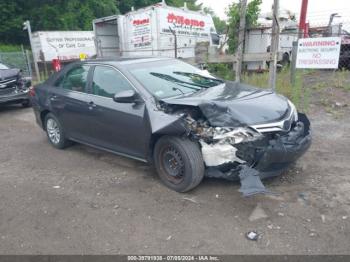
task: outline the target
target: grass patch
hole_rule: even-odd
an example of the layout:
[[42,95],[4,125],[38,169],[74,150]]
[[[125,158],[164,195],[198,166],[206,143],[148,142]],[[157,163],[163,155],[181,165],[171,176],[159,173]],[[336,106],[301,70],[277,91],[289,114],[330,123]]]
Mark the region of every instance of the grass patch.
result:
[[16,52],[21,51],[21,46],[19,45],[12,45],[8,44],[0,43],[0,52]]
[[207,64],[208,67],[207,70],[214,75],[220,78],[227,80],[234,80],[235,78],[235,73],[232,68],[232,64],[218,63],[216,64]]
[[348,70],[346,70],[342,69],[342,70],[335,71],[333,74],[333,76],[331,79],[331,80],[334,84],[333,83],[334,87],[339,88],[346,89],[344,90],[350,91],[350,81],[349,74],[350,74]]

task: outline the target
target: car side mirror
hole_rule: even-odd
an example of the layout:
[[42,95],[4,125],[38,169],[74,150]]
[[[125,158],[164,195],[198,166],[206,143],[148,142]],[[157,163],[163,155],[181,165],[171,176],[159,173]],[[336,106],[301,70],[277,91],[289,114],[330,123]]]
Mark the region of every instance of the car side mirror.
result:
[[138,98],[138,97],[137,93],[133,90],[125,90],[127,91],[122,91],[115,94],[113,100],[118,103],[133,103],[137,102]]

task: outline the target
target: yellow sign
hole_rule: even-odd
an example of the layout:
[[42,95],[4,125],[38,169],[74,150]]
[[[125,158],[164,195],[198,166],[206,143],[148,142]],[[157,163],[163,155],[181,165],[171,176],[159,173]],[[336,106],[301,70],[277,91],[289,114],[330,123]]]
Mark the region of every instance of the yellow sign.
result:
[[80,60],[83,61],[88,58],[87,54],[81,53],[79,55]]

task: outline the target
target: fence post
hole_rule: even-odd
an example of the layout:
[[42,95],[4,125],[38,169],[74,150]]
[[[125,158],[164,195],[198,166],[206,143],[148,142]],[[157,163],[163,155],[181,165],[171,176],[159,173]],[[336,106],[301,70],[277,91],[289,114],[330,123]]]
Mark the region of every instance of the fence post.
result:
[[279,42],[279,0],[274,0],[273,11],[273,21],[272,30],[271,49],[272,61],[270,62],[269,75],[269,87],[273,89],[274,90],[276,89],[276,85],[277,65],[278,56]]
[[34,48],[32,37],[32,33],[30,23],[28,20],[23,23],[24,27],[23,29],[28,31],[28,35],[31,47],[33,57],[34,65],[36,73],[37,80],[40,81],[40,77],[38,64],[33,46]]
[[291,65],[290,80],[292,87],[296,86],[295,85],[296,75],[296,63],[297,55],[298,41],[293,41],[292,52],[292,61]]
[[169,29],[172,34],[173,34],[174,38],[174,57],[177,58],[177,37],[175,29],[174,31],[169,25]]
[[238,43],[236,59],[235,81],[240,82],[241,80],[242,63],[243,57],[243,49],[245,34],[246,15],[247,1],[248,0],[241,0],[240,3],[240,19],[239,32]]
[[25,54],[27,66],[30,77],[33,77],[32,74],[31,62],[30,57],[29,50],[25,50]]

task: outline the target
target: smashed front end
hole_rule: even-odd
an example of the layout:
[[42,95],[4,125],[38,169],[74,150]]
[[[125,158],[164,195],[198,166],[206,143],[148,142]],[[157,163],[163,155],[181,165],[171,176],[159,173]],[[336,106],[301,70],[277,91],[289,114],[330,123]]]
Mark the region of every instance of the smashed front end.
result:
[[[245,125],[238,121],[233,124],[232,119],[226,121],[225,116],[218,108],[217,104],[206,105],[198,107],[193,107],[182,110],[184,119],[188,130],[187,136],[200,143],[203,157],[206,167],[206,177],[222,178],[234,181],[240,180],[242,186],[240,190],[245,196],[268,192],[263,185],[260,179],[276,176],[280,174],[293,162],[306,152],[311,144],[311,140],[310,123],[306,115],[297,112],[292,103],[283,119],[276,122],[272,122],[258,125]],[[215,110],[210,110],[215,114],[209,115],[207,111],[215,105]],[[225,121],[232,124],[229,128],[225,126]]]
[[24,78],[21,73],[20,69],[8,69],[4,70],[0,70],[0,103],[16,102],[20,102],[28,99],[29,86],[31,85],[31,80]]

